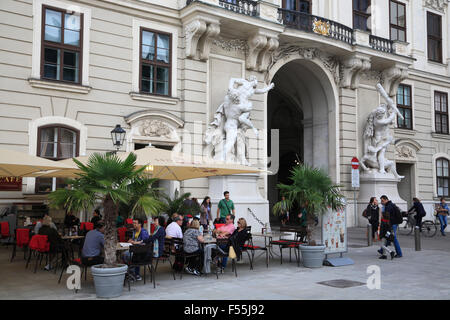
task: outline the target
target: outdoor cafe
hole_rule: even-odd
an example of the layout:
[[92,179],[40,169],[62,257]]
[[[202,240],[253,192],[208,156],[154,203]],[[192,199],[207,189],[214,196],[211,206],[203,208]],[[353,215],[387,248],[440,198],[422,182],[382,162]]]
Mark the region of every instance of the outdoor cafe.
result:
[[[9,262],[19,264],[37,274],[46,270],[55,274],[55,281],[60,283],[68,267],[74,265],[80,268],[84,281],[88,281],[87,273],[92,272],[98,297],[98,286],[95,274],[97,265],[90,264],[85,253],[100,247],[102,260],[94,261],[122,265],[125,269],[120,287],[127,286],[131,291],[131,284],[142,279],[144,284],[149,280],[156,288],[156,277],[162,264],[167,264],[174,280],[183,278],[184,273],[205,277],[214,272],[218,280],[226,265],[238,277],[238,265],[245,259],[251,270],[260,266],[269,268],[271,258],[279,258],[283,264],[283,249],[289,249],[289,261],[292,261],[292,250],[298,265],[300,260],[299,246],[304,242],[305,231],[297,227],[286,227],[276,234],[260,226],[249,226],[243,218],[236,219],[232,213],[227,215],[225,223],[209,220],[208,224],[200,224],[200,212],[180,206],[175,214],[155,211],[146,216],[137,217],[130,211],[121,222],[116,211],[111,219],[107,200],[115,191],[111,189],[105,199],[98,196],[103,190],[92,193],[97,208],[102,207],[103,217],[93,222],[90,214],[93,210],[92,206],[75,212],[76,205],[74,200],[75,192],[81,192],[83,183],[89,184],[89,175],[95,163],[93,157],[82,156],[57,162],[9,150],[0,153],[0,175],[19,177],[53,177],[75,179],[58,194],[66,192],[62,208],[65,215],[64,219],[52,221],[52,214],[45,210],[45,205],[40,207],[31,205],[19,215],[14,215],[15,221],[11,221],[11,215],[6,215],[0,219],[2,240],[9,249]],[[130,153],[115,154],[110,156],[100,155],[104,159],[124,163],[133,160],[132,171],[156,179],[181,181],[194,178],[241,173],[257,173],[261,171],[247,166],[214,162],[195,162],[181,154],[173,155],[170,151],[149,147]],[[50,208],[57,197],[49,196],[45,203]],[[36,210],[36,215],[24,216],[25,212],[31,213]],[[157,234],[165,235],[156,242]],[[173,233],[172,229],[180,229],[180,233]],[[100,181],[97,176],[92,183]],[[143,197],[149,202],[153,199]]]

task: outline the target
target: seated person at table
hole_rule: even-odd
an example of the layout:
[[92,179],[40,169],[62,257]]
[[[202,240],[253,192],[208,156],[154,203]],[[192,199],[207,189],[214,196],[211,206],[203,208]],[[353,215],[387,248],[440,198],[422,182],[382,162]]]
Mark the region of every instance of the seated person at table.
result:
[[64,221],[64,223],[65,227],[70,228],[76,226],[80,224],[80,220],[75,216],[74,216],[72,212],[69,211],[66,215]]
[[[39,230],[43,224],[44,223],[42,223],[45,218],[50,216],[46,213],[45,213],[43,218],[42,220],[37,222],[35,227],[34,230],[34,234],[39,234]],[[50,227],[56,230],[57,230],[57,229],[56,225],[52,222],[50,223]]]
[[[39,229],[38,235],[47,235],[48,239],[48,241],[50,244],[50,252],[52,253],[56,253],[63,243],[61,237],[57,231],[58,230],[54,229],[51,225],[53,224],[51,217],[47,216],[45,216],[42,222],[42,226]],[[49,261],[49,264],[45,267],[46,271],[51,269],[51,261]]]
[[92,217],[90,222],[94,224],[94,229],[95,227],[95,226],[101,219],[102,221],[102,215],[101,217],[100,211],[99,209],[95,209],[93,213],[93,217]]
[[[227,239],[233,234],[235,230],[234,223],[234,215],[230,214],[228,214],[225,219],[226,223],[225,225],[213,231],[213,235],[215,235],[217,239]],[[228,241],[227,243],[218,244],[219,247],[226,253],[228,253],[229,247]],[[222,260],[222,264],[220,265],[222,273],[227,264],[227,257],[223,257]]]
[[166,237],[173,238],[183,238],[183,234],[182,231],[181,226],[183,222],[183,217],[182,215],[178,215],[174,217],[172,217],[173,222],[168,225],[165,231],[166,233]]
[[[142,244],[147,241],[149,237],[148,233],[146,229],[142,227],[144,223],[145,222],[141,219],[134,219],[133,222],[133,229],[134,227],[133,233],[131,239],[128,240],[128,243],[130,243],[133,245],[138,245]],[[140,267],[135,267],[134,270],[134,276],[138,281],[142,280],[141,276],[140,275]],[[128,264],[130,261],[131,256],[129,251],[126,251],[123,256],[123,258],[124,262]]]
[[95,229],[89,231],[86,235],[82,251],[82,255],[81,260],[84,265],[89,266],[100,264],[104,263],[104,258],[101,254],[104,247],[104,225],[101,221],[96,224]]
[[193,220],[188,228],[184,234],[183,243],[184,251],[190,254],[197,253],[199,256],[189,258],[187,262],[187,267],[184,269],[187,273],[199,276],[202,268],[203,255],[203,251],[199,244],[204,242],[203,235],[201,235],[199,230],[200,224],[199,220]]
[[154,217],[153,223],[155,226],[155,228],[153,232],[144,242],[146,243],[153,242],[154,248],[153,253],[154,251],[154,255],[155,258],[160,257],[163,255],[164,249],[164,243],[166,235],[166,232],[164,228],[165,219],[163,216],[159,216],[155,218]]
[[222,239],[229,238],[234,231],[235,231],[234,222],[234,215],[230,214],[228,214],[225,219],[225,225],[220,227],[220,228],[214,230],[213,233],[218,239]]
[[232,244],[237,257],[237,261],[241,261],[240,260],[242,253],[242,249],[247,239],[248,234],[247,227],[247,223],[245,219],[244,218],[240,218],[237,223],[238,227],[229,238],[228,246]]

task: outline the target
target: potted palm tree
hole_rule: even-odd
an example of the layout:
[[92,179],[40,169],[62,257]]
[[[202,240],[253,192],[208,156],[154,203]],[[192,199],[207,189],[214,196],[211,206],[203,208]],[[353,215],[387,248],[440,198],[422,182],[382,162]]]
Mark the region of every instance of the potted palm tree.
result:
[[[104,235],[105,241],[104,249],[105,255],[104,264],[96,265],[91,268],[96,289],[97,296],[107,298],[120,296],[122,292],[124,277],[128,269],[126,265],[117,262],[116,254],[117,242],[116,219],[120,203],[129,204],[133,202],[135,211],[141,210],[146,213],[156,213],[161,206],[161,202],[153,196],[150,188],[154,180],[146,177],[144,173],[145,168],[135,169],[136,155],[132,153],[123,161],[114,154],[96,154],[91,155],[86,165],[74,159],[81,172],[78,178],[68,181],[69,186],[65,189],[58,189],[49,195],[50,205],[56,208],[71,208],[72,210],[92,207],[99,201],[103,203],[105,231]],[[148,188],[148,192],[143,191]],[[139,189],[139,193],[134,192]]]
[[306,164],[297,164],[291,171],[290,178],[291,184],[278,184],[277,187],[281,190],[281,194],[285,196],[288,208],[292,208],[296,204],[306,210],[306,219],[307,225],[306,230],[307,245],[301,245],[300,248],[302,255],[303,265],[306,267],[321,267],[323,263],[325,246],[322,244],[317,244],[314,239],[315,222],[317,218],[329,210],[338,210],[344,207],[343,196],[340,192],[340,186],[333,184],[331,179],[324,170],[312,167]]

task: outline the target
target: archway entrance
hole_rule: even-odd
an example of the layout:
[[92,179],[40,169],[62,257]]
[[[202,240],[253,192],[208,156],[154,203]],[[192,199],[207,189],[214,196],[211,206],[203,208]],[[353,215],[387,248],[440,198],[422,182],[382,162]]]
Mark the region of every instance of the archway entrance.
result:
[[[290,172],[297,162],[304,163],[324,169],[331,176],[333,180],[337,182],[337,163],[336,106],[335,90],[328,76],[320,66],[311,60],[297,59],[289,62],[280,67],[273,76],[271,81],[275,83],[275,88],[268,93],[267,106],[267,115],[268,143],[267,148],[271,162],[268,169],[274,174],[268,176],[268,195],[271,223],[280,224],[279,217],[273,216],[272,209],[273,205],[281,199],[277,187],[277,183],[289,183]],[[274,128],[279,130],[279,142],[271,141],[271,132]],[[272,149],[277,150],[270,145],[278,142],[278,154],[270,154]],[[294,208],[291,213],[291,217],[297,214],[298,208]]]

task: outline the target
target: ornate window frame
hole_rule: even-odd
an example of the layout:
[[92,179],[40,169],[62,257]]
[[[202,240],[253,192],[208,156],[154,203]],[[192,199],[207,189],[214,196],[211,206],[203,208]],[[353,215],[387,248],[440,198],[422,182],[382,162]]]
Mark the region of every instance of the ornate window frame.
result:
[[[38,128],[51,125],[60,126],[64,126],[72,128],[79,131],[79,145],[78,150],[80,156],[85,156],[87,147],[87,127],[83,124],[77,121],[72,119],[59,116],[51,116],[39,118],[29,122],[28,134],[29,138],[29,154],[32,155],[37,156],[38,144]],[[24,193],[29,194],[33,194],[35,189],[35,178],[24,178],[24,184],[26,184],[26,189],[24,189]]]

